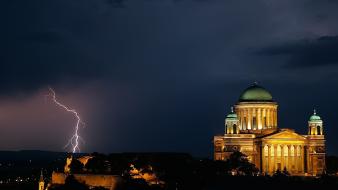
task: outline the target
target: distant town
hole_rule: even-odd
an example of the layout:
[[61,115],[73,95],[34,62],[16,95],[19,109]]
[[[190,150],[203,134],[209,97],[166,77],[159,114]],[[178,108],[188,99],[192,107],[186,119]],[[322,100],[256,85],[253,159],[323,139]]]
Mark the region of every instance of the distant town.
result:
[[[298,187],[311,188],[329,187],[333,185],[338,186],[338,157],[332,156],[327,156],[326,160],[327,166],[326,172],[321,175],[309,177],[299,176],[292,176],[286,171],[277,171],[271,175],[264,175],[252,164],[240,152],[234,153],[228,161],[215,161],[212,159],[197,159],[188,154],[180,153],[123,153],[106,155],[97,153],[87,154],[73,154],[55,152],[37,151],[21,151],[15,152],[3,151],[0,158],[1,162],[0,171],[0,189],[23,189],[32,190],[47,189],[51,190],[56,189],[115,189],[211,189],[224,189],[234,182],[239,189],[249,187],[251,181],[258,185],[271,184],[277,184],[281,186],[286,186],[291,184]],[[246,183],[239,183],[245,178]]]

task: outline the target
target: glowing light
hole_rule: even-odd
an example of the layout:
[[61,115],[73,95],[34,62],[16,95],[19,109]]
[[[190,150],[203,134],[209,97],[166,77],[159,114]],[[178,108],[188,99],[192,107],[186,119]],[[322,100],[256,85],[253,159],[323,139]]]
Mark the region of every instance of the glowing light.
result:
[[49,95],[52,99],[54,103],[58,106],[62,108],[68,112],[72,113],[76,119],[75,129],[74,134],[66,145],[65,148],[69,147],[70,145],[72,148],[72,153],[81,152],[80,148],[79,147],[79,141],[83,139],[79,136],[79,129],[81,125],[84,126],[85,124],[86,123],[82,122],[80,117],[76,110],[69,107],[61,103],[57,100],[55,91],[51,88],[49,88],[49,90],[51,94]]

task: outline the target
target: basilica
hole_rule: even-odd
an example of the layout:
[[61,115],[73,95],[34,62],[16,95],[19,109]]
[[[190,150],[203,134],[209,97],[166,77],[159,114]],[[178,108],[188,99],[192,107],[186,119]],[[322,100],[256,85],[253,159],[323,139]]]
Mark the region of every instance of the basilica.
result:
[[314,176],[322,174],[325,169],[325,140],[323,128],[323,122],[315,110],[308,120],[308,134],[304,135],[298,134],[295,130],[286,128],[278,128],[277,116],[278,114],[278,104],[274,100],[270,92],[255,83],[243,91],[234,107],[225,119],[225,127],[224,134],[218,136],[214,136],[214,160],[227,160],[234,151],[239,151],[247,155],[249,161],[255,164],[262,174],[272,174],[278,170],[282,170],[286,169],[291,175],[309,175]]

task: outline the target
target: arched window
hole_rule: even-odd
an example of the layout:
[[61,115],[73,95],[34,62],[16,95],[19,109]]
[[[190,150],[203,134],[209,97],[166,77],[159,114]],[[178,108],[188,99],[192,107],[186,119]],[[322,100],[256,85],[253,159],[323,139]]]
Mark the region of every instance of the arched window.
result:
[[229,133],[227,125],[225,125],[225,130],[227,135]]
[[317,126],[317,135],[321,135],[321,127],[319,126]]
[[237,134],[237,125],[235,123],[233,126],[233,134]]

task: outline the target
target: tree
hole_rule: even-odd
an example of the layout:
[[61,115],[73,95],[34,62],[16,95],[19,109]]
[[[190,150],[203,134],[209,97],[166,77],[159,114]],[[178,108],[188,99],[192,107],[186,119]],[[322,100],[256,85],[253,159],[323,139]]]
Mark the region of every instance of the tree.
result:
[[238,174],[251,175],[253,175],[258,172],[258,170],[255,166],[254,164],[250,163],[246,155],[238,151],[236,151],[232,153],[229,158],[226,162],[228,170],[229,171],[236,170]]
[[61,185],[49,188],[52,190],[89,190],[89,187],[86,185],[77,181],[73,175],[69,175],[66,179],[64,185]]
[[106,156],[101,154],[97,154],[93,153],[93,155],[94,157],[87,162],[86,167],[89,172],[97,174],[99,173],[102,174],[107,173],[107,158]]
[[286,176],[289,176],[290,174],[287,170],[287,168],[285,166],[282,173]]
[[75,159],[73,159],[69,167],[70,167],[70,172],[73,173],[82,173],[83,171],[84,166],[83,165],[79,160]]

